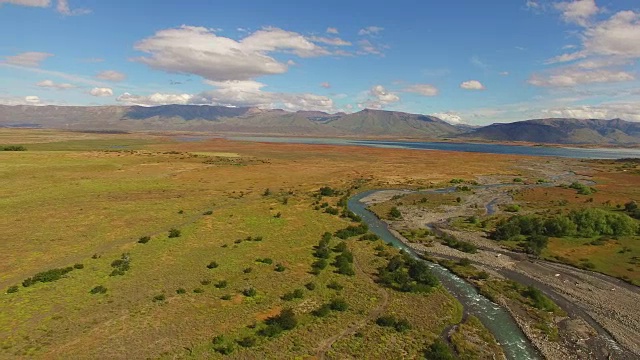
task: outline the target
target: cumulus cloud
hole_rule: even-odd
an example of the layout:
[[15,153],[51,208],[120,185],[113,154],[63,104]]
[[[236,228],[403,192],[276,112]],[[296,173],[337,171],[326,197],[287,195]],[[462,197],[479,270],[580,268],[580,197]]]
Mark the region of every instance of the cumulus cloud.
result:
[[429,97],[438,95],[439,91],[435,86],[428,84],[415,84],[408,86],[402,91],[406,92],[415,93],[425,96],[429,96]]
[[453,112],[442,112],[438,113],[434,113],[430,115],[433,116],[450,123],[453,124],[460,124],[464,123],[464,122],[460,114]]
[[174,104],[215,105],[241,107],[276,108],[281,108],[292,111],[305,110],[334,111],[333,100],[329,97],[305,93],[280,93],[263,91],[265,84],[251,80],[229,80],[227,81],[206,81],[215,89],[197,94],[167,94],[157,93],[147,96],[142,96],[126,93],[119,96],[116,100],[123,103],[147,106]]
[[331,88],[331,84],[328,82],[324,82],[320,84],[320,86],[326,89],[327,89]]
[[40,103],[40,98],[37,96],[26,96],[24,99],[24,101],[28,104],[34,105]]
[[321,43],[333,46],[350,46],[353,44],[350,42],[337,37],[330,38],[326,37],[318,37],[314,36],[309,39],[315,42]]
[[564,68],[557,71],[542,75],[538,74],[534,74],[528,81],[531,85],[545,87],[571,87],[582,84],[603,83],[629,81],[634,80],[635,76],[629,72],[613,70],[603,69],[585,70],[572,67]]
[[134,48],[148,55],[133,59],[153,68],[170,72],[195,74],[214,81],[239,80],[248,80],[259,76],[285,73],[288,69],[288,65],[277,60],[269,54],[274,53],[290,53],[302,57],[309,57],[330,55],[331,52],[297,33],[275,28],[267,28],[257,31],[238,41],[216,35],[213,30],[202,27],[182,26],[178,28],[160,30],[150,37],[139,41]]
[[110,88],[101,88],[97,87],[90,90],[89,94],[96,97],[104,97],[113,96],[113,90]]
[[73,88],[77,87],[75,85],[67,83],[55,83],[54,81],[50,80],[44,80],[35,84],[37,85],[35,86],[46,88],[52,88],[58,90],[64,90]]
[[375,85],[369,90],[368,94],[369,98],[366,103],[358,105],[361,107],[367,107],[376,109],[380,109],[386,106],[400,101],[400,97],[396,94],[389,91],[381,85]]
[[378,34],[384,30],[384,28],[376,26],[369,26],[359,30],[358,35],[362,36],[369,35],[369,36]]
[[485,86],[480,82],[476,80],[470,80],[468,81],[463,82],[460,84],[460,88],[467,90],[485,90]]
[[58,0],[57,6],[56,8],[57,12],[63,15],[69,16],[84,15],[91,13],[91,10],[82,8],[75,9],[71,10],[69,5],[68,0]]
[[366,39],[365,39],[358,41],[359,51],[358,49],[358,54],[363,55],[367,55],[371,54],[376,55],[383,55],[381,48],[374,44],[370,41]]
[[586,26],[589,22],[590,19],[600,11],[594,0],[572,0],[574,1],[562,2],[554,4],[554,7],[562,12],[562,16],[565,21],[569,23],[574,23],[581,26]]
[[611,119],[618,118],[630,121],[640,121],[640,104],[636,102],[632,103],[608,103],[597,105],[590,105],[555,108],[543,111],[546,115],[553,117],[580,118],[581,119]]
[[49,7],[50,5],[50,0],[0,0],[0,5],[4,3],[9,4],[24,6],[33,7]]
[[127,76],[124,73],[112,70],[105,70],[107,71],[102,71],[98,73],[95,77],[98,79],[117,82],[125,80]]
[[26,52],[11,56],[6,56],[4,62],[8,64],[20,66],[31,67],[39,67],[41,62],[54,55],[49,53],[39,52]]
[[339,34],[339,32],[337,28],[333,27],[329,27],[326,29],[326,33],[331,34]]

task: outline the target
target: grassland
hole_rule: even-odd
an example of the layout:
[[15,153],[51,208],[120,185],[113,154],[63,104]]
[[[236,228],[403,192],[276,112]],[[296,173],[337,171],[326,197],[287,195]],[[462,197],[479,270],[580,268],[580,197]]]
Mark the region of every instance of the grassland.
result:
[[[508,174],[517,157],[491,155],[490,165],[485,165],[486,155],[309,145],[243,143],[216,139],[183,143],[173,136],[146,134],[91,134],[33,130],[0,130],[0,145],[24,145],[29,151],[0,153],[0,211],[3,215],[0,235],[0,288],[18,287],[17,292],[0,294],[0,357],[32,356],[38,358],[131,358],[222,357],[211,339],[223,335],[221,342],[235,347],[230,357],[311,358],[319,353],[328,339],[358,323],[357,330],[335,339],[325,354],[331,358],[359,357],[365,349],[372,357],[397,355],[418,356],[446,326],[460,321],[460,305],[441,289],[426,295],[404,294],[381,288],[374,282],[376,267],[383,263],[371,241],[348,241],[360,269],[351,277],[334,273],[331,265],[317,276],[310,273],[314,247],[324,232],[333,232],[350,224],[349,220],[314,210],[315,193],[322,185],[344,190],[358,182],[360,189],[386,187],[425,187],[455,178],[471,178],[477,174]],[[264,320],[290,307],[298,314],[299,326],[274,338],[256,335],[264,326]],[[412,330],[402,334],[378,326],[368,317],[379,312],[394,314],[411,320]],[[22,287],[22,281],[42,271],[83,264],[56,281]],[[350,309],[320,319],[310,314],[312,310],[336,298],[346,299]],[[112,276],[114,260],[125,258],[130,267],[122,275]],[[292,301],[281,300],[282,295],[301,288],[303,297]],[[257,339],[253,347],[243,347],[235,341],[249,336]],[[344,287],[338,291],[325,286],[335,280]],[[180,229],[180,237],[169,237],[169,229]],[[273,264],[257,263],[257,258],[272,258]],[[242,295],[248,287],[257,290],[254,296]],[[335,207],[338,197],[322,199]],[[447,165],[454,161],[465,164],[454,169]],[[100,285],[107,292],[90,293]],[[284,265],[285,271],[275,271],[276,264]],[[304,287],[312,281],[315,290]],[[148,235],[146,244],[137,240]],[[226,280],[226,287],[214,286]],[[207,268],[213,261],[219,266]]]

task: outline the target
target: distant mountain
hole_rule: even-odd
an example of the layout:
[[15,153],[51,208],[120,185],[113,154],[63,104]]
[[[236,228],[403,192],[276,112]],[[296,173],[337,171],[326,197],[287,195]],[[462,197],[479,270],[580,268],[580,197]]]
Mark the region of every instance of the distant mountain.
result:
[[290,112],[282,110],[266,110],[254,108],[234,108],[219,106],[171,105],[151,107],[131,106],[108,106],[86,107],[60,106],[0,106],[0,126],[16,126],[20,124],[31,124],[38,127],[80,130],[178,130],[279,135],[349,136],[403,137],[435,138],[460,134],[461,130],[435,117],[397,112],[367,109],[353,114],[338,113],[333,114],[317,111],[306,111]]
[[436,117],[409,113],[367,109],[351,114],[339,113],[333,114],[317,111],[306,111],[290,112],[278,109],[272,110],[245,107],[237,108],[220,106],[172,105],[151,107],[131,106],[107,106],[85,107],[63,106],[0,106],[0,127],[33,127],[93,131],[127,131],[148,130],[171,131],[209,131],[219,133],[232,133],[292,136],[329,136],[373,137],[429,139],[457,138],[467,140],[508,142],[519,141],[538,143],[573,144],[606,144],[617,145],[640,144],[640,123],[629,122],[618,119],[610,120],[588,119],[539,119],[477,127],[466,125],[452,125]]
[[619,119],[612,120],[552,118],[550,119],[537,119],[510,123],[489,125],[460,135],[462,138],[497,141],[520,141],[538,143],[571,144],[640,144],[640,123],[629,122]]

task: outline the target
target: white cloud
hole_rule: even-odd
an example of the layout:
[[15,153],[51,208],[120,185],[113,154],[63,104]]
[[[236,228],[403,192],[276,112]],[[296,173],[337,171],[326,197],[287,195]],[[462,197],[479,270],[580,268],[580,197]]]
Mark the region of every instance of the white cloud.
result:
[[450,123],[453,124],[459,124],[464,123],[464,122],[460,114],[453,112],[442,112],[438,113],[434,113],[430,115],[433,116]]
[[618,56],[636,58],[640,57],[640,14],[632,11],[622,11],[615,14],[610,18],[585,31],[584,35],[585,39],[583,44],[586,51],[592,54]]
[[107,70],[99,73],[95,76],[98,79],[117,82],[125,80],[127,76],[123,73],[117,71],[111,70]]
[[429,97],[438,95],[439,91],[435,86],[428,84],[413,84],[402,90],[405,92],[416,93],[425,96],[429,96]]
[[315,37],[310,37],[309,39],[315,42],[321,43],[334,46],[350,46],[353,44],[350,42],[337,37],[330,38],[326,37],[319,37],[313,36]]
[[56,8],[57,12],[63,15],[69,16],[84,15],[91,13],[91,10],[82,8],[75,9],[71,10],[69,5],[68,0],[58,0],[57,6]]
[[381,85],[375,85],[369,90],[368,94],[369,98],[364,106],[371,108],[378,109],[384,108],[386,106],[400,101],[400,98],[397,94],[390,92]]
[[581,26],[587,26],[591,18],[600,11],[595,2],[595,0],[572,0],[574,1],[562,2],[554,4],[554,7],[562,12],[562,16],[565,21],[569,23],[574,23]]
[[383,55],[383,53],[381,49],[370,41],[366,39],[365,39],[358,41],[359,49],[358,53],[362,55],[366,55],[370,54],[377,55]]
[[339,32],[337,28],[333,27],[329,27],[326,29],[326,33],[331,34],[339,34]]
[[0,0],[0,4],[6,3],[9,4],[24,6],[33,7],[46,7],[50,6],[50,0]]
[[264,75],[285,73],[288,69],[287,64],[279,61],[268,54],[273,53],[291,53],[301,57],[306,57],[330,55],[329,51],[311,41],[300,34],[276,28],[267,28],[257,31],[238,41],[217,35],[211,30],[203,27],[183,26],[182,27],[158,31],[154,35],[139,42],[135,45],[135,49],[147,53],[147,56],[135,58],[134,60],[148,65],[153,68],[170,72],[195,74],[214,81],[237,80],[247,80]]
[[40,98],[37,96],[26,96],[24,99],[27,104],[33,104],[31,105],[39,104],[40,102]]
[[525,4],[525,5],[527,9],[531,9],[536,10],[534,9],[539,9],[541,6],[537,1],[531,0],[527,0]]
[[480,82],[476,80],[470,80],[468,81],[463,82],[460,84],[460,88],[467,90],[485,90],[485,86]]
[[470,60],[470,61],[472,65],[481,69],[487,70],[489,66],[476,55],[473,55]]
[[187,94],[165,94],[157,93],[147,96],[142,96],[130,94],[126,92],[116,98],[116,101],[131,105],[152,106],[172,104],[179,104],[183,105],[190,104],[195,95]]
[[545,61],[545,64],[553,64],[558,63],[569,62],[588,57],[586,53],[582,51],[579,52],[569,53],[562,54],[558,56],[552,58]]
[[104,97],[113,96],[113,90],[110,88],[101,88],[95,87],[97,88],[93,88],[89,93],[91,95],[97,97]]
[[542,111],[552,117],[560,117],[586,119],[609,119],[620,118],[624,120],[640,122],[640,103],[636,102],[631,103],[608,103],[597,105],[591,105],[567,107],[555,108]]
[[384,28],[376,26],[370,26],[359,30],[358,35],[362,36],[367,35],[376,35],[383,31],[385,29]]
[[636,79],[633,74],[623,71],[602,69],[588,70],[580,69],[572,67],[568,67],[545,75],[534,74],[528,81],[531,85],[545,87],[571,87],[583,84],[630,81]]
[[13,65],[29,67],[39,67],[41,62],[54,55],[49,53],[39,52],[25,52],[16,55],[10,56],[5,56],[5,63]]
[[504,76],[509,76],[510,74],[511,73],[507,71],[503,71],[499,73],[499,75]]
[[331,84],[328,82],[324,82],[320,84],[320,86],[326,89],[327,89],[331,88]]
[[64,90],[73,88],[77,87],[75,85],[67,83],[56,83],[51,80],[44,80],[36,84],[38,87],[51,88],[59,90]]
[[167,94],[157,93],[147,96],[141,96],[124,93],[115,100],[123,103],[147,106],[174,104],[220,105],[225,106],[271,108],[283,108],[290,111],[307,110],[334,111],[333,101],[327,97],[313,94],[301,93],[278,93],[263,91],[265,84],[251,80],[232,80],[228,81],[205,81],[216,89],[196,94]]

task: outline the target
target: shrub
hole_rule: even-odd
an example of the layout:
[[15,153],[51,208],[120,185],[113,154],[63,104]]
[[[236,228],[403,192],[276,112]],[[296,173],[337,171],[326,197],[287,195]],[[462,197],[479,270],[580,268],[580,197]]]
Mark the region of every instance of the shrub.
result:
[[235,349],[236,348],[232,345],[234,344],[225,344],[223,345],[219,345],[214,348],[215,351],[223,355],[229,355],[233,353]]
[[343,252],[347,250],[348,249],[347,245],[345,241],[342,241],[335,246],[333,250],[336,252]]
[[394,206],[395,207],[392,207],[389,213],[389,217],[392,219],[399,219],[403,216],[402,215],[398,208]]
[[341,239],[345,240],[350,237],[366,234],[368,231],[368,227],[367,225],[363,223],[364,224],[356,225],[357,226],[351,225],[344,229],[338,230],[335,234],[335,236]]
[[275,325],[279,326],[283,330],[290,330],[294,329],[297,325],[298,321],[296,316],[292,309],[283,309],[279,315],[269,318],[264,322],[268,325]]
[[327,288],[332,289],[338,291],[342,290],[343,288],[343,286],[337,282],[335,281],[330,281],[326,286]]
[[193,291],[193,292],[198,294],[203,293],[204,293],[204,290],[201,288],[195,288]]
[[311,313],[313,316],[320,317],[325,317],[329,315],[331,311],[330,305],[329,304],[325,304],[323,305],[317,309],[312,311]]
[[186,289],[182,288],[178,288],[176,291],[177,294],[184,294],[186,293]]
[[56,281],[60,279],[65,275],[70,272],[74,270],[74,267],[68,266],[70,267],[53,269],[38,273],[32,277],[25,279],[22,283],[23,287],[28,287],[38,282],[43,282],[43,283]]
[[212,338],[212,344],[217,345],[223,344],[225,341],[225,339],[223,335],[218,335]]
[[454,360],[455,358],[447,344],[440,339],[436,339],[436,341],[429,346],[424,355],[426,359],[433,360]]
[[302,289],[295,289],[294,291],[286,293],[281,297],[283,299],[281,300],[290,301],[296,299],[300,299],[304,297],[304,293]]
[[333,300],[332,300],[329,305],[331,310],[338,311],[344,311],[348,310],[349,306],[347,302],[343,299],[342,298],[338,298]]
[[211,280],[207,279],[204,279],[200,281],[201,285],[206,285],[204,286],[211,284]]
[[315,284],[316,283],[310,282],[306,284],[305,283],[305,288],[306,288],[311,291],[314,290],[315,290],[316,286]]
[[322,196],[332,196],[337,195],[338,192],[330,187],[326,186],[321,188],[320,187],[319,194]]
[[220,266],[219,265],[216,261],[213,261],[211,262],[207,265],[208,270],[209,269],[214,269]]
[[274,270],[277,272],[283,272],[287,269],[286,268],[285,266],[281,264],[277,264]]
[[268,188],[263,192],[263,196],[270,196],[272,194],[269,188]]
[[330,206],[326,208],[324,212],[333,215],[337,215],[339,214],[339,210],[336,208],[330,207]]
[[248,348],[255,346],[257,342],[255,338],[251,336],[247,336],[237,341],[238,344],[243,347]]
[[8,288],[6,292],[9,294],[11,293],[15,293],[18,292],[19,288],[17,285],[13,285]]
[[273,261],[271,258],[265,258],[263,259],[260,258],[256,259],[256,262],[262,263],[270,265],[274,262]]
[[153,301],[156,302],[160,302],[165,300],[166,298],[167,297],[163,294],[158,294],[153,297]]
[[83,269],[84,267],[84,265],[80,263],[74,264],[74,269]]
[[230,300],[232,299],[232,295],[228,294],[226,294],[220,297],[222,298],[220,299],[225,300]]
[[504,211],[509,212],[519,212],[521,208],[520,207],[519,205],[515,204],[508,204],[504,209]]
[[395,317],[391,315],[384,315],[386,316],[381,316],[376,319],[376,324],[383,327],[391,327],[395,326],[396,322],[397,321]]
[[101,285],[98,285],[91,289],[90,292],[92,294],[103,294],[107,292],[107,288]]
[[203,215],[208,216],[208,215],[212,215],[213,213],[213,211],[212,210],[208,210],[208,211],[203,212]]
[[145,244],[149,242],[151,238],[149,237],[151,236],[143,236],[139,238],[138,243],[143,244]]
[[359,240],[376,241],[380,239],[378,235],[372,233],[368,233],[360,237]]
[[25,151],[27,150],[26,147],[19,145],[12,145],[8,146],[0,147],[1,150],[4,151]]
[[399,319],[394,326],[395,330],[399,332],[404,332],[408,331],[412,329],[412,325],[405,319]]
[[228,282],[226,280],[222,280],[218,282],[214,285],[217,288],[221,289],[222,288],[226,288],[228,286]]
[[243,270],[243,273],[247,274],[252,272],[253,269],[250,267],[246,268]]
[[254,297],[257,295],[257,291],[255,288],[251,287],[244,289],[242,292],[243,295],[247,297]]
[[428,266],[424,261],[417,260],[405,253],[395,256],[390,259],[386,267],[380,268],[378,275],[380,283],[396,290],[403,292],[428,292],[439,283],[438,279],[433,275]]
[[169,230],[168,235],[169,238],[176,238],[181,236],[181,231],[177,229],[173,228]]

